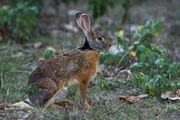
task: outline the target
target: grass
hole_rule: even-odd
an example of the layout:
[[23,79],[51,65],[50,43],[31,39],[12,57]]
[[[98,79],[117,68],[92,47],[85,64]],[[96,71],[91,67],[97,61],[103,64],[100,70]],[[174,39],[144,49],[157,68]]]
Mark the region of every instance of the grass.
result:
[[[160,98],[152,97],[148,97],[141,100],[134,104],[130,104],[124,101],[119,101],[119,95],[135,95],[139,93],[138,89],[133,86],[129,81],[120,80],[119,84],[115,88],[108,90],[103,90],[96,86],[91,86],[89,90],[89,98],[91,99],[92,105],[91,109],[87,112],[83,112],[79,92],[73,95],[68,98],[74,102],[74,106],[61,107],[55,110],[49,109],[40,108],[36,108],[29,110],[24,110],[4,111],[0,109],[0,119],[16,119],[20,118],[23,119],[23,117],[28,116],[29,119],[73,119],[77,120],[78,119],[87,120],[91,119],[96,120],[139,120],[143,119],[152,120],[172,120],[170,119],[176,120],[180,119],[180,102],[176,101],[161,100]],[[28,77],[32,71],[34,64],[34,59],[42,56],[45,47],[41,49],[35,49],[31,47],[27,47],[27,45],[23,45],[13,44],[9,46],[1,42],[0,47],[0,78],[1,82],[0,97],[0,103],[14,103],[22,100],[27,97],[26,90]],[[55,39],[53,43],[49,43],[50,38],[42,39],[44,46],[52,45],[55,43],[60,44],[61,42]],[[28,44],[33,44],[32,42]],[[76,46],[76,43],[73,44]]]

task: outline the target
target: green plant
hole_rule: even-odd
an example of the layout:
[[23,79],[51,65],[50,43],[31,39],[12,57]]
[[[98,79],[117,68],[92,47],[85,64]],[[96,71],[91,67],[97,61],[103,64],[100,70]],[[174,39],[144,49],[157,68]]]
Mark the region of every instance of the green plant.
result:
[[8,6],[4,6],[0,8],[0,19],[1,17],[0,22],[1,34],[3,34],[3,36],[6,36],[7,32],[3,32],[1,31],[5,30],[9,32],[8,34],[11,34],[11,39],[13,39],[18,42],[22,42],[28,40],[29,40],[32,35],[33,31],[32,31],[36,24],[37,18],[37,16],[39,12],[39,6],[36,6],[32,5],[32,1],[24,0],[17,1],[15,0],[11,0],[13,1],[9,1],[9,5]]
[[[133,74],[131,78],[132,82],[140,86],[144,90],[153,95],[158,95],[162,93],[163,92],[170,90],[175,90],[177,87],[177,82],[173,82],[178,79],[179,79],[180,71],[180,63],[176,62],[172,62],[166,57],[164,48],[157,45],[153,42],[156,37],[158,37],[163,26],[163,23],[159,21],[148,21],[145,25],[141,26],[133,33],[132,38],[133,42],[131,44],[129,39],[125,43],[125,39],[117,34],[117,38],[116,38],[118,42],[126,52],[124,54],[133,60],[130,65],[130,69]],[[123,60],[121,61],[125,61],[127,60]]]

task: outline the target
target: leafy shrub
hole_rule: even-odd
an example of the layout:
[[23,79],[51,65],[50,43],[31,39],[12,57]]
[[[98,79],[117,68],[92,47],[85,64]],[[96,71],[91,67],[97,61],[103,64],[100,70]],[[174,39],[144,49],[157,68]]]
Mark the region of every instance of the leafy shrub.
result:
[[[100,58],[101,62],[106,61],[107,58],[110,65],[111,64],[116,65],[116,67],[128,66],[132,73],[131,77],[131,81],[136,85],[140,86],[143,90],[152,95],[158,95],[162,93],[163,92],[170,90],[174,90],[175,91],[179,86],[180,88],[180,82],[178,82],[180,78],[180,63],[176,62],[172,62],[165,54],[166,50],[162,47],[155,44],[154,41],[159,35],[161,30],[163,27],[163,23],[159,21],[153,21],[148,21],[145,25],[141,26],[139,26],[137,30],[130,34],[132,35],[131,40],[126,37],[123,36],[122,31],[118,32],[116,35],[117,46],[122,48],[124,53],[120,52],[115,55],[108,53],[104,54],[106,53],[101,54]],[[120,62],[117,62],[117,58],[118,60]]]
[[[134,76],[131,78],[133,82],[139,85],[145,90],[149,93],[153,95],[159,95],[159,94],[168,90],[172,90],[177,87],[176,84],[174,84],[172,80],[177,80],[180,74],[180,63],[171,62],[166,56],[165,54],[165,50],[164,48],[154,44],[153,42],[154,38],[158,37],[161,30],[163,26],[163,23],[159,21],[148,21],[144,26],[140,26],[137,31],[135,31],[133,35],[133,39],[134,41],[130,47],[126,47],[128,43],[126,43],[125,47],[129,54],[128,55],[132,57],[134,57],[135,61],[130,65],[130,69]],[[135,53],[134,55],[131,53]]]
[[[0,18],[3,18],[1,19],[0,20],[0,27],[3,31],[3,29],[8,29],[11,35],[11,38],[18,42],[22,42],[30,39],[32,32],[33,28],[36,24],[37,17],[39,10],[39,6],[35,6],[31,4],[29,4],[33,1],[23,0],[17,1],[15,0],[11,0],[13,1],[9,1],[9,5],[7,6],[2,6],[0,9]],[[3,32],[2,32],[1,34],[7,34]],[[2,36],[7,36],[5,35],[4,35]]]

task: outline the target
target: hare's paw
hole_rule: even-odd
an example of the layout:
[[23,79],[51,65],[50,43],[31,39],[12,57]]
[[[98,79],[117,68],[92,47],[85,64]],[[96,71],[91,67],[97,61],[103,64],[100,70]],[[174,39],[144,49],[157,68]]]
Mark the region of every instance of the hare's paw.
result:
[[50,104],[45,107],[52,109],[56,109],[60,108],[60,106],[56,104]]
[[87,102],[84,103],[84,108],[85,110],[89,110],[91,107],[91,105]]
[[56,109],[62,106],[69,106],[73,104],[72,101],[68,100],[64,100],[53,104],[49,104],[45,106],[48,108]]
[[56,104],[60,106],[63,106],[70,105],[68,106],[73,105],[73,102],[69,100],[65,100],[55,103]]

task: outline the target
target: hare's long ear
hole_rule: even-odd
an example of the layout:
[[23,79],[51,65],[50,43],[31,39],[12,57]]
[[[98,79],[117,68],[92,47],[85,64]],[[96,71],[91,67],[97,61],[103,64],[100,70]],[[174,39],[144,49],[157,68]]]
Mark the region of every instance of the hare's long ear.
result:
[[81,16],[83,13],[79,11],[78,11],[75,16],[76,18],[77,25],[82,29],[83,29],[82,25]]
[[90,32],[91,30],[91,24],[89,16],[86,14],[82,14],[81,17],[82,24],[84,32]]
[[76,21],[78,25],[83,31],[86,35],[87,33],[87,32],[91,31],[91,26],[90,19],[88,15],[81,12],[77,12],[76,15]]

